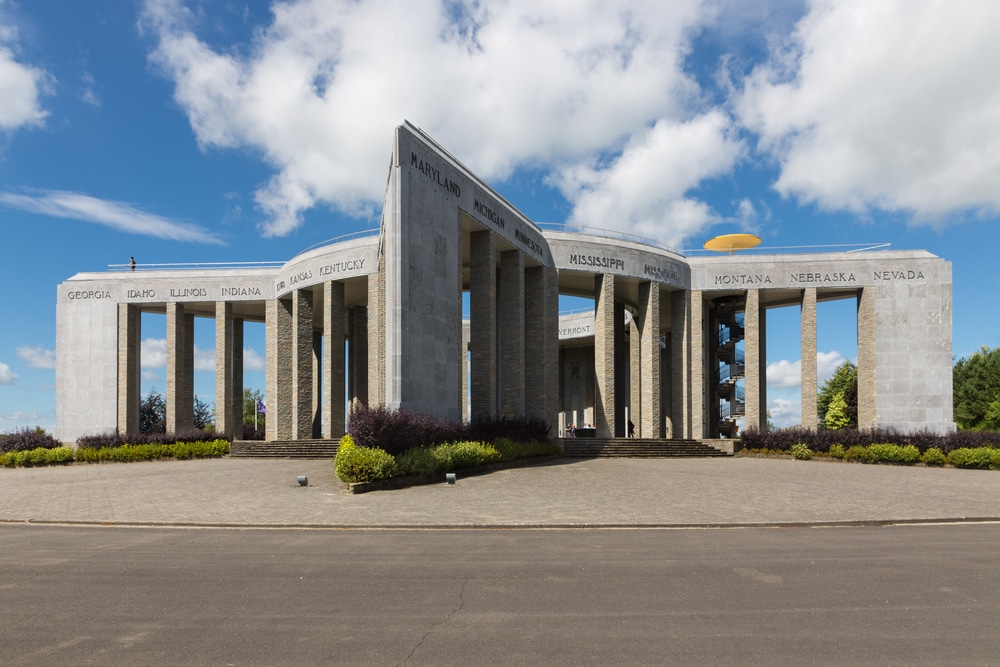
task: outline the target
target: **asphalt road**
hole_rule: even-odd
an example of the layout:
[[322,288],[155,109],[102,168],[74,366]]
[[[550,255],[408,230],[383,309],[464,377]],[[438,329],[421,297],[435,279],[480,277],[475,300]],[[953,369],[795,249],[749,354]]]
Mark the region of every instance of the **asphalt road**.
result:
[[1000,523],[823,528],[669,529],[595,529],[443,530],[155,528],[0,524],[0,665],[685,665],[996,665],[1000,660],[1000,573]]

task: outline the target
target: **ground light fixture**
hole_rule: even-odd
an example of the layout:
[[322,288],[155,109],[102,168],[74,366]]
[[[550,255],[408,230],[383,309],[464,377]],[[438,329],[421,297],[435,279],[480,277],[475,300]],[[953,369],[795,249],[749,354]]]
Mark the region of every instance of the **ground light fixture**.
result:
[[456,482],[456,473],[446,473],[446,480],[449,485],[454,485]]
[[306,475],[299,475],[297,478],[298,484],[301,486],[307,486],[308,484],[308,479]]

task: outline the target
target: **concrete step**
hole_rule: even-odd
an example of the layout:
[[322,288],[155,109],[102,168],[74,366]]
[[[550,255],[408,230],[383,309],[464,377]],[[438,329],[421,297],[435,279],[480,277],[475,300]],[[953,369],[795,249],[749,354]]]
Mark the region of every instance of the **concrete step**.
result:
[[253,441],[239,440],[231,442],[230,455],[235,458],[277,458],[300,459],[332,459],[336,455],[339,440],[317,440],[279,441]]
[[710,441],[688,440],[632,439],[609,439],[567,438],[562,440],[566,456],[574,458],[615,457],[627,458],[636,457],[712,457],[733,455],[727,444]]

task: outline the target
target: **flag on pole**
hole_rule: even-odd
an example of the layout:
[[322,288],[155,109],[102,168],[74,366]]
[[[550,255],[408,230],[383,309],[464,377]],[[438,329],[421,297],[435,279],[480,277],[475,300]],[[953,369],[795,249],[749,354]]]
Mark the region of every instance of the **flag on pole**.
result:
[[257,400],[256,405],[256,409],[257,413],[266,414],[266,412],[265,403],[261,400]]

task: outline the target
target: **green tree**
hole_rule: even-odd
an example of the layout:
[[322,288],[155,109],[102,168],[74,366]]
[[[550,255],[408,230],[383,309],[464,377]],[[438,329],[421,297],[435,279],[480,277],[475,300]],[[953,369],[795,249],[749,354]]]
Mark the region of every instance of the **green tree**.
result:
[[[263,393],[256,389],[244,388],[243,395],[243,424],[253,426],[255,423],[255,414],[258,401],[263,402]],[[258,429],[265,428],[266,413],[260,413],[256,415],[256,421]]]
[[152,387],[147,396],[142,399],[140,403],[140,431],[144,433],[164,433],[166,426],[166,404],[165,397],[156,391],[155,387]]
[[851,421],[847,413],[847,405],[843,391],[833,397],[829,404],[825,417],[825,424],[828,429],[835,430],[847,427],[851,425]]
[[202,430],[210,430],[214,428],[214,416],[212,407],[195,395],[193,406],[193,425],[195,429]]
[[820,424],[825,424],[827,412],[834,397],[841,394],[847,405],[845,413],[851,420],[848,425],[857,425],[857,367],[848,360],[839,366],[831,377],[824,382],[818,393],[817,404],[818,420]]
[[965,358],[958,359],[953,368],[953,385],[954,419],[960,429],[996,429],[999,415],[988,415],[992,404],[1000,399],[1000,347],[991,349],[984,345],[980,350]]

